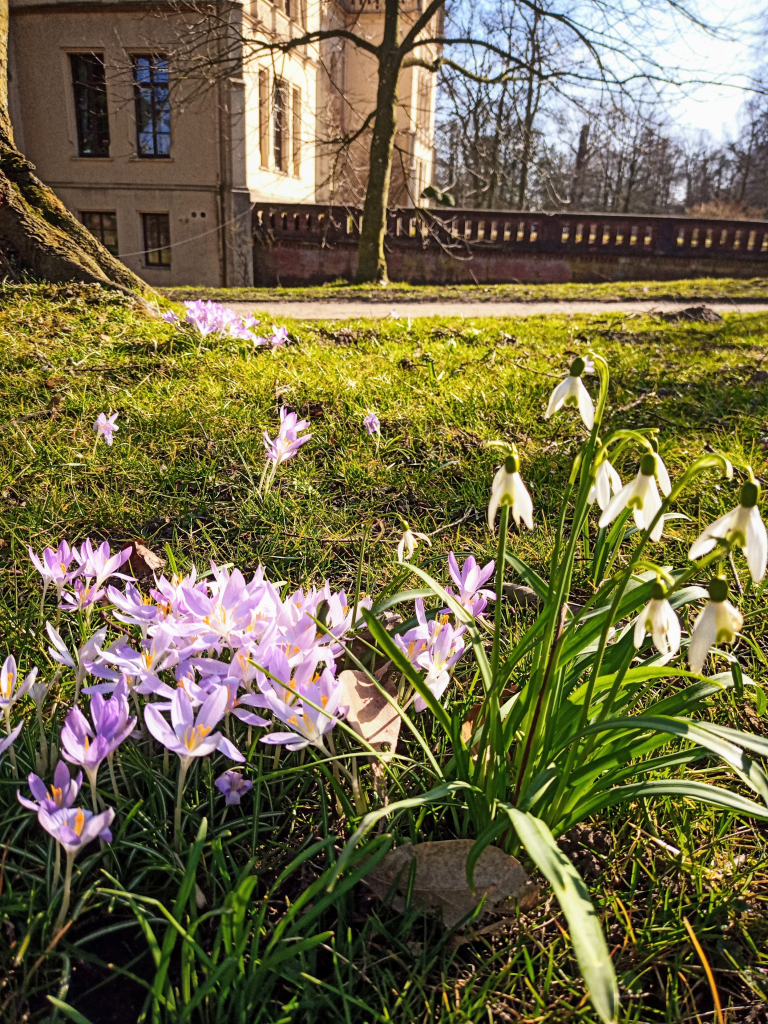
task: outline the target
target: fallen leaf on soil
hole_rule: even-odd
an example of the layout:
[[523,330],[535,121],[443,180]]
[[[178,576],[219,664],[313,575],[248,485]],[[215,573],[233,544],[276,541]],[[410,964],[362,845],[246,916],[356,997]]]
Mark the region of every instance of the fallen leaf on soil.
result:
[[517,860],[494,846],[486,847],[477,862],[474,875],[475,892],[469,889],[466,876],[466,858],[473,845],[473,839],[441,841],[402,846],[389,852],[365,878],[366,883],[378,897],[400,910],[405,907],[404,893],[408,892],[412,860],[416,860],[415,877],[412,890],[412,904],[440,915],[446,928],[452,928],[485,898],[484,911],[492,910],[496,913],[514,912],[516,905],[525,910],[533,906],[538,899],[538,888]]
[[[396,749],[400,730],[401,718],[379,690],[362,671],[344,670],[338,678],[343,687],[341,703],[350,707],[345,721],[377,751],[383,751],[383,760],[389,760]],[[394,698],[398,694],[391,682],[384,681],[380,685]],[[386,744],[387,752],[382,750]]]
[[136,578],[140,580],[152,577],[154,573],[165,566],[166,560],[153,552],[139,540],[132,540],[130,544],[131,552],[129,559],[129,565]]

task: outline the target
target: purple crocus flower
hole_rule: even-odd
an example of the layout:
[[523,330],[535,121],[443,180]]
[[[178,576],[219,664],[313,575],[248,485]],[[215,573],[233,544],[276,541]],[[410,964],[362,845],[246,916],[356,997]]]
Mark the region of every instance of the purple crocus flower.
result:
[[374,435],[372,434],[380,435],[380,421],[376,414],[370,411],[364,419],[364,424],[366,431],[369,435]]
[[289,340],[288,329],[284,326],[279,328],[273,325],[273,332],[269,340],[273,348],[279,347],[286,344]]
[[495,567],[495,562],[491,561],[481,569],[472,555],[468,557],[460,570],[455,554],[450,551],[448,560],[449,564],[449,572],[458,589],[457,593],[450,586],[446,588],[446,593],[455,598],[462,607],[476,617],[483,613],[487,605],[487,599],[495,600],[496,596],[493,591],[480,588],[492,577]]
[[11,748],[16,738],[17,738],[23,727],[24,721],[22,720],[14,729],[10,731],[6,737],[0,741],[0,756],[8,749]]
[[56,550],[45,548],[41,561],[29,546],[28,550],[31,560],[43,579],[43,601],[50,583],[54,583],[60,601],[63,586],[80,573],[79,567],[70,573],[69,567],[74,558],[74,553],[66,541],[62,540]]
[[328,755],[328,750],[323,739],[336,725],[339,717],[343,717],[348,709],[340,707],[343,690],[342,686],[326,668],[305,684],[297,686],[296,692],[290,692],[291,703],[281,700],[274,689],[264,691],[266,705],[281,722],[289,727],[290,732],[274,732],[261,737],[261,742],[272,745],[285,745],[290,752],[300,750],[312,744]]
[[87,774],[95,800],[96,779],[101,762],[116,750],[119,745],[130,735],[136,725],[136,717],[128,718],[127,686],[122,679],[116,686],[114,696],[107,701],[98,693],[91,698],[91,714],[94,728],[77,707],[70,709],[61,733],[62,756],[71,763],[79,764]]
[[75,803],[82,781],[82,772],[79,772],[76,779],[72,779],[67,765],[64,760],[59,760],[54,773],[54,780],[50,790],[46,788],[41,778],[33,773],[29,773],[28,782],[34,801],[24,797],[17,791],[17,797],[20,803],[27,808],[36,812],[44,810],[51,814],[63,809],[68,809]]
[[161,316],[162,320],[168,323],[175,325],[179,324],[179,318],[176,313],[172,310],[165,310]]
[[100,413],[92,427],[99,437],[103,437],[109,447],[113,442],[113,434],[119,430],[115,423],[119,413],[115,413],[108,417],[105,413]]
[[289,412],[284,405],[280,410],[280,427],[275,439],[271,440],[265,429],[264,434],[264,441],[267,459],[272,460],[275,468],[285,461],[294,457],[300,447],[313,436],[309,434],[299,438],[298,433],[309,426],[309,422],[305,420],[298,420],[296,412]]
[[79,578],[74,581],[73,592],[65,592],[62,596],[62,601],[58,606],[61,610],[70,611],[80,611],[88,609],[103,597],[105,592],[93,585],[84,583]]
[[244,761],[244,757],[224,735],[213,730],[225,713],[229,695],[226,687],[216,687],[201,706],[195,719],[192,703],[183,688],[177,688],[171,702],[171,725],[169,725],[155,706],[150,703],[145,710],[145,721],[150,732],[161,744],[179,756],[183,766],[187,767],[193,758],[207,756],[218,749],[233,761]]
[[243,779],[241,771],[233,770],[228,770],[221,775],[215,782],[216,787],[223,793],[226,798],[226,805],[239,805],[241,801],[241,797],[247,792],[252,789],[253,784],[251,781]]
[[133,581],[133,577],[117,572],[122,565],[129,560],[132,550],[131,545],[112,555],[108,541],[103,541],[95,550],[88,537],[79,549],[73,549],[74,556],[80,565],[80,572],[87,579],[95,578],[95,589],[100,588],[106,580],[112,576],[116,576],[127,581]]
[[80,808],[66,808],[52,812],[42,809],[38,812],[38,820],[45,830],[57,840],[68,854],[74,857],[80,849],[97,837],[109,842],[113,838],[109,827],[114,817],[114,811],[111,807],[96,816],[88,810]]

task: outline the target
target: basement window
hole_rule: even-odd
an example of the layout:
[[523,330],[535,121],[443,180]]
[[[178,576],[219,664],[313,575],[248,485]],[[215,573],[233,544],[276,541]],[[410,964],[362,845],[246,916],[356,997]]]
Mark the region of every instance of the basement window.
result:
[[115,211],[106,212],[100,211],[83,211],[80,215],[83,224],[88,231],[101,242],[108,251],[114,255],[118,256],[117,220]]
[[142,214],[145,252],[145,265],[150,266],[170,267],[171,263],[169,213],[146,213]]

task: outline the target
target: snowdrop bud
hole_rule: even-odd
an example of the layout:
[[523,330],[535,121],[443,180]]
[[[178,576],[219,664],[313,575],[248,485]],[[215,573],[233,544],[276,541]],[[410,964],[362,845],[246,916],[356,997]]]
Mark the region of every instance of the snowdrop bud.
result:
[[710,601],[706,604],[696,620],[689,649],[689,664],[692,671],[698,673],[702,671],[707,655],[711,647],[723,643],[732,643],[743,624],[743,616],[728,600],[728,584],[723,578],[714,578],[709,585]]

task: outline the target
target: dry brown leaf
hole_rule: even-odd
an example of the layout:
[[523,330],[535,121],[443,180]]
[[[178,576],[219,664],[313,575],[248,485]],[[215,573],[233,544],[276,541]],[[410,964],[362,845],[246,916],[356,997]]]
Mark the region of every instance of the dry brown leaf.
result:
[[396,910],[405,907],[403,895],[408,891],[413,859],[416,863],[412,895],[412,904],[442,916],[445,928],[452,928],[485,898],[484,911],[492,910],[497,913],[513,912],[517,904],[522,909],[530,909],[538,899],[538,889],[517,859],[494,846],[488,846],[477,861],[474,876],[475,891],[470,890],[466,877],[466,860],[474,841],[468,839],[441,841],[402,846],[389,852],[365,878],[365,882],[381,900],[389,900]]
[[[354,670],[345,670],[337,677],[343,686],[341,704],[350,707],[345,721],[365,740],[376,750],[382,752],[384,760],[389,760],[396,749],[400,730],[401,719],[398,713],[389,703],[375,684],[371,682],[363,672]],[[391,682],[384,681],[380,684],[392,697],[396,698],[397,692]]]
[[132,540],[130,544],[131,552],[129,559],[129,565],[133,573],[138,580],[148,579],[165,566],[166,560],[153,552],[139,540]]

